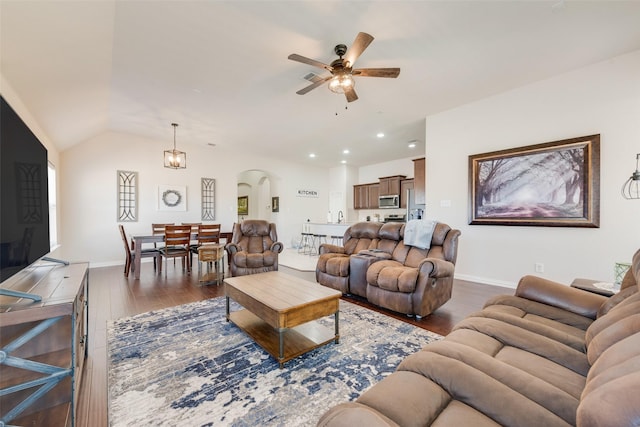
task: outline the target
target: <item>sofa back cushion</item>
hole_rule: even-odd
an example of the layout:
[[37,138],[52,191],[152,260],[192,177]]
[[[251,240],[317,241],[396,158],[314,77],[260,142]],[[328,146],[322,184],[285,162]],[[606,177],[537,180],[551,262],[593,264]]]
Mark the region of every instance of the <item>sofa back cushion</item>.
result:
[[[407,266],[416,267],[426,258],[432,258],[444,260],[451,262],[455,264],[457,256],[457,242],[460,231],[451,229],[451,227],[443,223],[437,223],[434,229],[430,249],[422,249],[415,247],[407,246],[406,254],[404,259],[398,259],[394,256],[395,259]],[[401,242],[402,246],[405,243]]]
[[235,225],[235,227],[232,241],[245,251],[249,253],[261,253],[270,249],[273,244],[277,241],[277,234],[275,224],[260,220],[246,220],[241,223]]
[[640,290],[640,249],[633,255],[631,266],[625,275],[621,283],[620,292],[608,299],[599,309],[597,315],[600,317],[606,314],[614,307],[626,299]]
[[382,225],[381,223],[375,222],[360,222],[350,226],[345,232],[343,240],[346,255],[351,255],[362,250],[375,249],[378,243],[378,233]]
[[640,415],[640,332],[636,332],[619,341],[607,348],[593,365],[589,371],[577,411],[576,420],[577,426],[581,427],[637,425]]
[[585,343],[587,347],[587,355],[589,362],[593,365],[604,352],[613,345],[629,336],[640,332],[640,293],[635,293],[611,309],[607,314],[596,319],[588,328],[585,335]]
[[404,228],[404,223],[398,222],[390,222],[382,225],[378,234],[379,239],[377,245],[377,249],[385,252],[393,256],[395,249],[402,240],[402,235]]
[[623,290],[631,287],[635,287],[636,289],[640,289],[640,249],[638,249],[632,258],[631,266],[623,278],[621,284],[621,290]]

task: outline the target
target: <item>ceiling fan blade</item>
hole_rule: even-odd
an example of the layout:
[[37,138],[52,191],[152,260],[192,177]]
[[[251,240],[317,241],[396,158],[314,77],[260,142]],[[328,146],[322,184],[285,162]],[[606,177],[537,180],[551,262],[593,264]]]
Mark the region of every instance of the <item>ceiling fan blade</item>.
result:
[[368,34],[363,32],[359,32],[355,39],[353,43],[348,49],[345,55],[345,60],[349,62],[349,66],[353,68],[353,65],[357,59],[369,45],[374,39],[374,37]]
[[329,76],[322,78],[320,78],[316,81],[310,85],[305,87],[302,89],[297,91],[296,93],[300,95],[303,95],[320,86],[329,80],[334,76],[330,75]]
[[345,95],[348,102],[352,102],[357,100],[359,98],[358,97],[352,85],[351,87],[345,88]]
[[331,66],[315,60],[296,54],[292,54],[288,56],[288,59],[317,67],[326,69],[330,71],[333,70]]
[[400,73],[400,68],[365,68],[361,69],[356,69],[352,71],[353,76],[354,75],[365,77],[373,77],[396,78]]

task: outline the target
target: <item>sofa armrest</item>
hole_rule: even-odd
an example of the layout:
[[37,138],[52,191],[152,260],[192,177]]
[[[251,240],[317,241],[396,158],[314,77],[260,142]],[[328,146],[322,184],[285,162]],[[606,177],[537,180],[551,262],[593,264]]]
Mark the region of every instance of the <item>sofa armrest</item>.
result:
[[334,253],[345,254],[345,248],[340,246],[334,245],[328,243],[324,243],[320,245],[319,250],[319,254],[321,255],[325,253]]
[[242,249],[234,243],[228,243],[225,247],[225,248],[229,255],[235,254],[236,253]]
[[375,249],[365,249],[367,250],[363,250],[359,251],[357,255],[371,257],[376,258],[376,261],[384,260],[388,260],[392,258],[392,255],[387,252],[381,250]]
[[435,258],[425,258],[418,266],[419,273],[430,277],[439,278],[453,276],[455,267],[454,264],[448,261]]
[[317,423],[317,427],[349,427],[365,425],[371,427],[383,426],[386,427],[398,427],[398,424],[376,410],[368,406],[354,402],[349,402],[337,405],[332,408],[323,415]]
[[282,243],[280,242],[275,242],[271,245],[270,250],[276,253],[280,253],[282,252],[284,248]]
[[515,295],[522,298],[563,309],[582,316],[595,319],[599,308],[608,299],[604,296],[574,288],[542,278],[528,275],[521,278],[516,290]]

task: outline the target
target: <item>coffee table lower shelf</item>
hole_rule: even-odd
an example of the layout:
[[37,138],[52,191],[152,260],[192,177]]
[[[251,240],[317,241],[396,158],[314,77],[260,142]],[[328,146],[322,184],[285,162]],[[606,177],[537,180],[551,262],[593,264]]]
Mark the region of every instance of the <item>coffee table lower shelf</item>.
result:
[[339,343],[339,334],[335,334],[333,331],[317,322],[313,321],[291,328],[282,329],[283,354],[280,356],[280,332],[254,314],[244,309],[229,313],[227,320],[232,322],[245,332],[279,362],[281,369],[284,363],[309,351],[332,342]]

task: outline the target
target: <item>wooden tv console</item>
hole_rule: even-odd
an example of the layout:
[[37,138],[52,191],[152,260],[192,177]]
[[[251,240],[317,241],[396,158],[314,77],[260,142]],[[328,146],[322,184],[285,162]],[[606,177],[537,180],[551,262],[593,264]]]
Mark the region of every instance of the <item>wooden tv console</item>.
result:
[[20,272],[3,284],[3,289],[40,295],[40,301],[0,295],[0,425],[40,425],[44,422],[49,425],[74,426],[77,407],[78,394],[86,353],[87,339],[88,263],[74,263],[67,265],[51,263],[39,263]]

